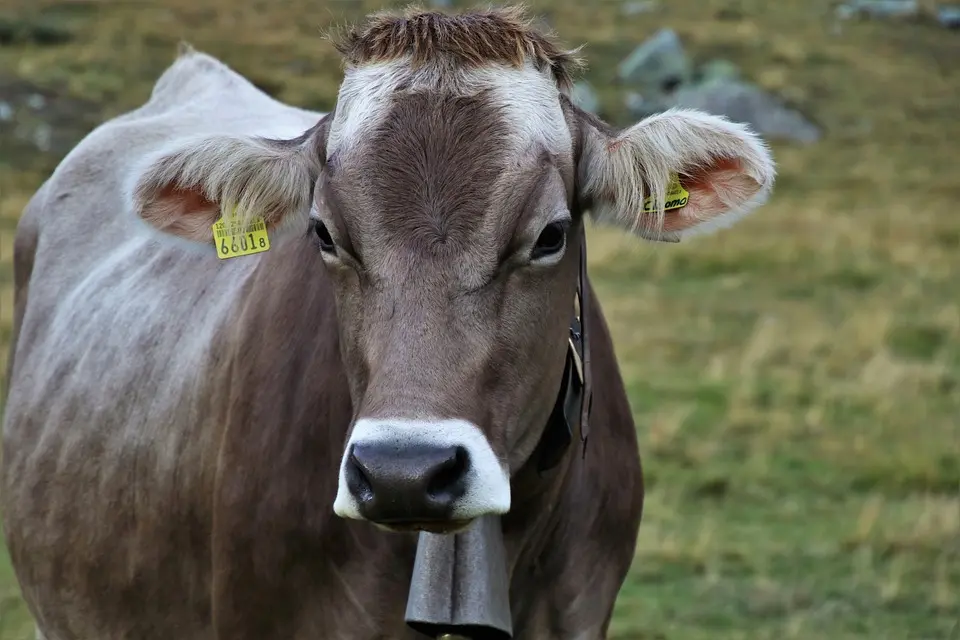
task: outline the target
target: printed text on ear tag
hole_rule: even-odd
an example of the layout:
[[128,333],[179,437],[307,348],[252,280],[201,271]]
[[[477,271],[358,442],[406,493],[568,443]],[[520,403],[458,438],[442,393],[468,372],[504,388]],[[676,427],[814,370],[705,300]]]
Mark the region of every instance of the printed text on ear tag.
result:
[[219,259],[225,259],[269,251],[270,244],[264,219],[258,216],[252,219],[249,225],[244,228],[233,214],[229,217],[223,217],[215,222],[212,226],[215,245]]
[[[666,189],[664,211],[684,208],[687,204],[689,199],[689,193],[680,183],[678,177],[674,174]],[[644,201],[643,212],[648,213],[653,212],[655,204],[653,196],[649,196]]]

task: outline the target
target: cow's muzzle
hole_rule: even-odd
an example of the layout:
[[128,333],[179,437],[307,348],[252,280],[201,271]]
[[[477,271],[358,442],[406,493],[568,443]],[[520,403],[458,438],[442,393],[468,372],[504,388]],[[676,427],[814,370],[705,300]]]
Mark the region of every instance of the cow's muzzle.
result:
[[417,530],[444,533],[463,529],[479,516],[505,513],[510,507],[509,477],[478,427],[467,421],[457,420],[428,421],[403,419],[383,420],[363,419],[356,423],[341,464],[340,479],[334,510],[341,517],[367,520],[388,529],[399,531]]

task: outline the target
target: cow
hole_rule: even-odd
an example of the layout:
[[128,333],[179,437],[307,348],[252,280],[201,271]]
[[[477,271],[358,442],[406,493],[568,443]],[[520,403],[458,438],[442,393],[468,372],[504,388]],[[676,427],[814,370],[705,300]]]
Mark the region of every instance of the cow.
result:
[[[414,10],[374,14],[336,39],[345,74],[329,113],[296,108],[268,96],[223,62],[185,44],[141,106],[101,124],[74,147],[28,202],[16,230],[14,328],[3,430],[2,508],[6,541],[24,598],[45,640],[268,640],[422,638],[403,621],[419,531],[455,536],[483,517],[497,516],[502,526],[514,638],[592,640],[606,637],[614,603],[634,556],[645,494],[636,430],[608,327],[582,266],[587,217],[653,243],[727,225],[765,202],[776,171],[768,146],[746,126],[704,112],[672,109],[618,129],[574,105],[568,95],[580,58],[534,26],[521,10],[509,7],[449,14]],[[538,455],[573,351],[590,382],[589,431],[543,466]],[[574,345],[570,329],[580,313],[589,345]]]

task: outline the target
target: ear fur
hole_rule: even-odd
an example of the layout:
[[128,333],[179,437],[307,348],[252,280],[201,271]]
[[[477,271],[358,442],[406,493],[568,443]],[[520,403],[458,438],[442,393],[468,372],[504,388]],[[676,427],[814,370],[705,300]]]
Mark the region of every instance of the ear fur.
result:
[[134,209],[143,220],[156,228],[192,241],[204,241],[211,238],[211,225],[223,215],[234,213],[244,225],[256,217],[262,217],[270,230],[305,220],[310,210],[313,186],[323,165],[327,125],[327,116],[314,127],[292,141],[240,136],[210,136],[179,143],[150,160],[139,174],[133,188]]
[[[748,126],[696,110],[672,109],[647,118],[617,134],[587,118],[579,122],[582,147],[578,163],[578,181],[583,199],[590,203],[591,213],[598,222],[615,224],[648,240],[678,241],[681,237],[729,226],[765,202],[775,181],[775,165],[768,147]],[[690,195],[683,208],[664,210],[669,183],[675,178]],[[653,206],[645,214],[644,201],[652,196]]]

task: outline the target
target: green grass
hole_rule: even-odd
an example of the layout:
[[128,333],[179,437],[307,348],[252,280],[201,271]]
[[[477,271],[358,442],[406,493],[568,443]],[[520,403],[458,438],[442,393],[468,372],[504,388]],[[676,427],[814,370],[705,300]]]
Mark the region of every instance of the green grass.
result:
[[[733,229],[675,246],[647,246],[607,229],[591,228],[591,273],[606,311],[638,424],[649,492],[633,569],[621,593],[611,636],[619,640],[848,639],[960,639],[960,280],[956,142],[960,137],[960,38],[927,22],[848,22],[835,34],[830,0],[672,0],[656,12],[624,18],[618,1],[542,0],[529,3],[571,44],[587,43],[588,78],[598,84],[607,118],[622,125],[625,114],[612,78],[615,64],[633,45],[662,26],[674,26],[698,61],[720,56],[738,62],[745,74],[806,112],[826,130],[823,142],[806,147],[775,144],[780,176],[771,204]],[[65,25],[77,39],[61,47],[0,47],[0,74],[31,81],[80,104],[97,104],[103,118],[143,102],[181,37],[221,58],[282,99],[318,109],[331,106],[341,72],[332,49],[318,37],[321,29],[384,6],[374,2],[175,0],[146,4],[106,1],[15,0],[11,12]],[[12,225],[32,191],[58,158],[13,159],[0,154],[0,338],[9,335]],[[27,640],[31,627],[6,560],[0,558],[0,640]]]
[[0,637],[4,640],[34,640],[33,632],[34,628],[33,621],[19,596],[19,592],[9,560],[5,553],[0,553]]

